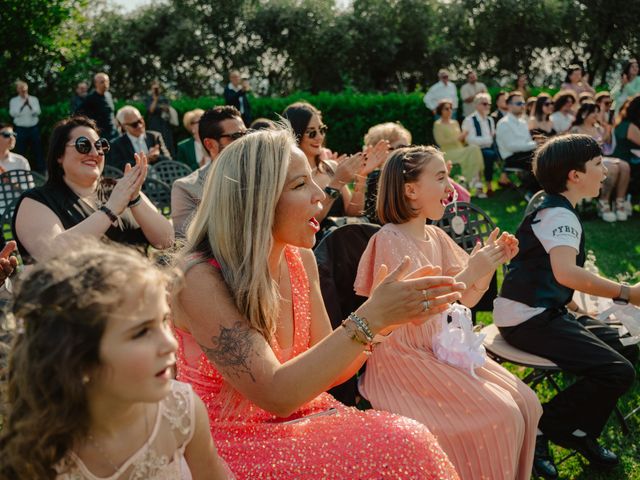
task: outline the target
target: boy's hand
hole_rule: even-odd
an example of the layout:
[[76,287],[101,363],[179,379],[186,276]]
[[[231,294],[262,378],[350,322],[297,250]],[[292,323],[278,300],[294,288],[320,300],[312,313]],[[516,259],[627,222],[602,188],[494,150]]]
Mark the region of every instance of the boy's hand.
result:
[[519,242],[517,238],[513,235],[507,232],[503,232],[500,236],[496,242],[499,246],[500,245],[504,246],[505,257],[503,263],[507,263],[516,256],[519,250]]

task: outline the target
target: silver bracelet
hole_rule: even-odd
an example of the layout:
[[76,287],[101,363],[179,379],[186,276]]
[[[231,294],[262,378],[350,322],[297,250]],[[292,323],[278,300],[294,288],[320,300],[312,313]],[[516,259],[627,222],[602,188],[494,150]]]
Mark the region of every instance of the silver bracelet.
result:
[[360,331],[361,330],[363,332],[368,342],[370,343],[374,340],[374,335],[372,332],[366,319],[357,315],[354,311],[348,317],[349,320],[353,321]]

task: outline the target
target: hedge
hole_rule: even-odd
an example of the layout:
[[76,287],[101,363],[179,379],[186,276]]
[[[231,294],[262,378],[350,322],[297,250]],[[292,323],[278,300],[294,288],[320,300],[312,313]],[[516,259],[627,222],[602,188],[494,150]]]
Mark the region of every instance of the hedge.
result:
[[[371,126],[381,122],[400,121],[412,134],[414,144],[433,144],[432,127],[434,118],[424,105],[421,93],[401,94],[397,93],[381,94],[362,94],[347,92],[336,94],[329,93],[311,94],[301,92],[287,97],[275,98],[268,97],[253,98],[251,102],[254,118],[264,117],[276,120],[288,105],[296,101],[306,100],[322,111],[324,121],[329,127],[327,146],[331,149],[340,153],[352,153],[361,149],[364,135]],[[46,146],[53,124],[69,114],[69,102],[61,102],[56,104],[43,106],[40,121],[41,135]],[[188,98],[184,97],[171,102],[173,106],[178,112],[180,119],[185,112],[197,108],[208,109],[223,103],[222,98],[213,97]],[[145,111],[144,103],[136,101],[127,102],[117,101],[116,108],[129,104],[136,106],[144,116]],[[178,141],[189,136],[181,125],[174,129],[174,138]],[[7,121],[11,120],[6,109],[0,109],[0,120]],[[490,88],[490,93],[494,99],[499,89]],[[538,93],[541,89],[532,89],[532,94]],[[544,89],[553,94],[554,90]]]

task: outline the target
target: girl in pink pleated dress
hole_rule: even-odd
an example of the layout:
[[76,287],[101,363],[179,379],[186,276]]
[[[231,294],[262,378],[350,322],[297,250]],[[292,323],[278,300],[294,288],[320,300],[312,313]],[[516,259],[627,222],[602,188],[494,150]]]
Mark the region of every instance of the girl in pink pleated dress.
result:
[[[238,479],[458,479],[454,469],[427,427],[413,420],[385,412],[364,412],[344,406],[323,391],[351,377],[365,361],[365,346],[345,326],[332,331],[321,297],[316,263],[311,249],[318,226],[315,216],[322,210],[323,192],[314,182],[308,162],[288,130],[254,132],[227,146],[218,158],[205,187],[205,195],[187,234],[189,245],[184,259],[185,287],[172,299],[172,310],[178,341],[178,379],[190,383],[208,408],[212,433],[220,452]],[[374,333],[400,321],[426,318],[459,296],[459,286],[450,278],[424,276],[434,269],[424,269],[409,276],[406,264],[388,275],[356,314],[366,321]],[[437,285],[444,285],[429,311],[424,311],[422,291]]]
[[[369,400],[374,408],[407,416],[421,422],[432,431],[456,468],[462,479],[530,479],[538,420],[541,414],[541,406],[533,391],[501,366],[488,359],[483,367],[476,370],[476,379],[469,372],[439,361],[433,350],[433,343],[441,325],[435,317],[421,324],[410,323],[396,329],[374,350],[359,385],[361,393]],[[430,265],[441,267],[443,274],[453,276],[467,286],[461,302],[471,307],[481,298],[498,266],[513,257],[517,251],[517,240],[511,235],[493,231],[485,248],[477,248],[470,256],[459,247],[440,228],[425,225],[425,219],[440,219],[444,210],[443,203],[452,191],[442,154],[433,147],[413,147],[395,150],[385,165],[379,183],[378,216],[386,224],[371,239],[361,259],[355,284],[356,293],[365,296],[370,296],[376,270],[382,263],[393,269],[407,256],[411,257],[412,268]]]

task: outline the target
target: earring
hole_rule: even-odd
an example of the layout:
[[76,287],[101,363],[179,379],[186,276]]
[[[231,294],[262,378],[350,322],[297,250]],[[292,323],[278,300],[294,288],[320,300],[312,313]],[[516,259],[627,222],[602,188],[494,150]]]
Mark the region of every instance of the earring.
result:
[[83,385],[85,385],[89,383],[90,382],[90,378],[89,375],[85,374],[84,374],[81,379]]

